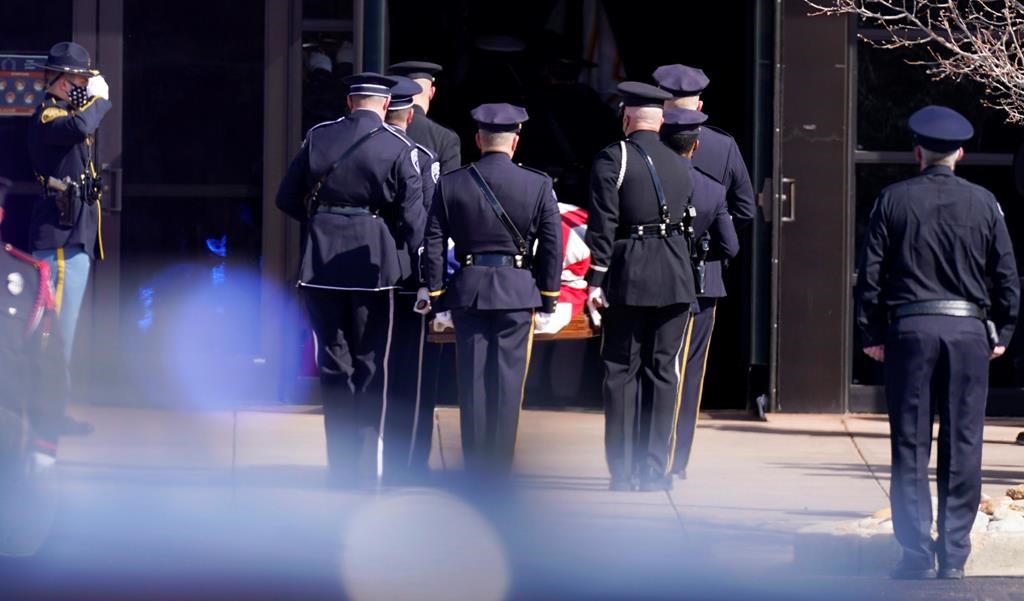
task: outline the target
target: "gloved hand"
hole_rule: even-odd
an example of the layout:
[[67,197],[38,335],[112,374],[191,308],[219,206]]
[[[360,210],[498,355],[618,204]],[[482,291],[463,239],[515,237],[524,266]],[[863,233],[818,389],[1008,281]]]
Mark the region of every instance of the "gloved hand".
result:
[[413,309],[416,313],[423,315],[428,315],[432,309],[430,297],[428,289],[424,287],[422,287],[417,290],[416,298],[416,302]]
[[109,99],[109,86],[105,80],[100,74],[89,78],[86,88],[87,92],[90,97],[97,97],[105,99]]
[[554,333],[547,331],[551,329],[551,324],[554,313],[536,312],[534,319],[534,329],[535,333]]
[[448,329],[453,329],[454,325],[450,311],[443,311],[436,314],[432,323],[433,331],[440,333]]
[[602,289],[603,288],[591,286],[588,290],[588,297],[586,303],[593,326],[599,329],[602,320],[601,311],[609,306],[609,305]]

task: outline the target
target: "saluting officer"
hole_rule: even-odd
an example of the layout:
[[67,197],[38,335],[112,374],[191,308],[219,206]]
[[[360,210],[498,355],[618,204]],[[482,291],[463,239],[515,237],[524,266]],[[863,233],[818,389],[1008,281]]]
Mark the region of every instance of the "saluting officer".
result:
[[[103,118],[111,108],[108,85],[92,64],[91,57],[85,48],[73,42],[61,42],[51,48],[44,69],[48,78],[45,98],[36,110],[29,125],[28,138],[29,155],[35,175],[42,186],[43,196],[33,206],[30,229],[30,242],[33,256],[49,263],[56,293],[58,324],[63,346],[65,365],[70,364],[77,322],[92,263],[104,255],[100,232],[102,185],[95,164],[94,136]],[[67,418],[63,430],[69,434],[86,434],[92,431],[92,425]]]
[[[470,113],[479,126],[476,141],[483,155],[479,161],[440,177],[431,207],[425,242],[427,287],[420,291],[421,299],[451,312],[455,327],[462,443],[468,470],[504,474],[511,468],[534,328],[534,312],[538,307],[537,323],[550,319],[559,296],[562,246],[560,217],[550,178],[544,173],[515,165],[511,160],[518,145],[521,124],[529,118],[524,108],[502,103],[480,105]],[[455,253],[462,266],[445,286],[447,239],[454,239]],[[426,302],[420,312],[430,311]]]
[[[723,261],[709,260],[705,263],[703,287],[699,287],[697,308],[690,331],[690,344],[686,359],[687,369],[684,386],[683,409],[684,415],[676,445],[677,460],[673,466],[674,473],[681,478],[685,478],[695,428],[703,393],[707,359],[716,317],[717,300],[726,296]],[[726,202],[736,230],[741,231],[753,220],[756,210],[753,191],[748,172],[735,140],[727,133],[705,123],[699,129],[697,146],[692,155],[692,164],[697,170],[722,184],[726,189]],[[710,82],[703,70],[679,64],[659,66],[652,75],[659,86],[674,97],[665,103],[665,107],[701,111],[704,104],[701,95]]]
[[[421,475],[426,468],[431,446],[435,397],[423,388],[424,371],[434,366],[439,345],[426,344],[427,317],[413,312],[417,291],[422,286],[421,247],[400,248],[400,257],[409,262],[410,276],[401,282],[396,301],[393,349],[390,357],[392,374],[402,372],[404,376],[393,380],[391,396],[393,400],[388,412],[385,428],[384,476],[393,482],[399,482],[409,477]],[[424,210],[428,210],[440,169],[440,165],[430,150],[412,140],[407,134],[407,128],[415,118],[413,110],[413,96],[421,92],[421,86],[407,77],[391,76],[398,83],[391,89],[391,100],[384,118],[390,132],[417,149],[423,194]]]
[[365,73],[347,77],[349,116],[312,127],[282,181],[276,200],[278,208],[306,225],[307,235],[303,248],[298,285],[304,293],[318,347],[318,363],[324,408],[328,458],[332,482],[343,486],[381,476],[383,448],[382,429],[386,418],[389,384],[389,354],[392,349],[396,289],[410,276],[409,261],[401,258],[399,248],[412,249],[420,246],[425,219],[418,150],[382,123],[395,81],[379,74]]
[[430,109],[430,104],[437,90],[435,83],[436,74],[442,71],[442,65],[423,61],[406,61],[391,65],[387,70],[388,74],[408,77],[421,86],[421,91],[413,97],[413,107],[414,117],[406,131],[412,139],[431,150],[439,162],[442,173],[446,173],[461,166],[460,140],[455,132],[435,122],[426,115]]
[[[690,304],[696,300],[687,231],[692,225],[686,217],[694,188],[688,163],[659,140],[658,132],[663,123],[663,102],[671,96],[657,87],[637,82],[622,82],[618,87],[624,102],[622,126],[627,138],[602,150],[592,166],[590,208],[586,241],[591,250],[588,302],[591,311],[604,311],[602,357],[605,368],[604,392],[606,425],[605,443],[612,490],[666,490],[671,488],[670,463],[679,408],[681,379],[678,372]],[[650,407],[650,419],[644,419],[637,407],[639,399],[644,408]]]
[[[932,578],[937,554],[940,578],[960,579],[971,548],[970,535],[980,499],[983,432],[990,360],[1003,354],[1015,328],[1019,304],[1019,285],[1013,250],[1001,210],[992,193],[954,175],[955,164],[963,157],[962,143],[973,135],[972,125],[958,113],[943,106],[927,106],[912,114],[908,123],[916,138],[915,155],[921,166],[921,175],[883,189],[872,211],[859,264],[857,295],[859,301],[857,317],[866,354],[885,364],[885,386],[891,436],[891,504],[896,538],[903,548],[903,558],[892,574],[898,578]],[[938,539],[934,546],[931,536],[932,512],[928,473],[933,417],[937,411],[940,422],[938,441]]]
[[694,185],[692,203],[696,210],[691,258],[694,262],[698,300],[691,308],[692,316],[688,327],[681,359],[680,371],[683,375],[683,395],[677,424],[674,455],[672,459],[670,472],[684,479],[697,422],[711,328],[698,334],[696,330],[697,316],[714,311],[714,300],[701,296],[707,285],[707,268],[709,264],[734,257],[739,252],[739,243],[726,200],[726,189],[722,184],[694,167],[691,159],[699,149],[701,125],[708,117],[700,111],[672,107],[665,109],[665,122],[661,130],[662,142],[681,155],[688,164]]

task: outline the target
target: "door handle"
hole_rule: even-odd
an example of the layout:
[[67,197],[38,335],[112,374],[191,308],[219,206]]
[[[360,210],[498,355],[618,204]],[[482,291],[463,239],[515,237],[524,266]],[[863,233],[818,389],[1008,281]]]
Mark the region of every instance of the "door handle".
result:
[[782,222],[794,222],[796,219],[796,178],[782,177],[783,189],[781,193],[781,203],[784,208],[788,201],[788,211],[785,211],[781,219]]
[[104,210],[112,212],[119,212],[123,209],[122,200],[122,189],[123,172],[122,168],[113,168],[108,165],[104,165],[102,171],[103,174]]

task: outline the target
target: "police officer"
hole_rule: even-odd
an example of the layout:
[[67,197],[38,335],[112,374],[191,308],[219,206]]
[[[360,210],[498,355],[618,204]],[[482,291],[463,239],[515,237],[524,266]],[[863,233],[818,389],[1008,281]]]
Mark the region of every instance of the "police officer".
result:
[[[604,391],[606,424],[605,449],[613,490],[667,490],[671,488],[670,463],[678,414],[681,381],[678,370],[690,304],[696,300],[687,231],[691,225],[685,217],[694,189],[688,163],[659,140],[658,132],[663,122],[663,102],[671,96],[657,87],[637,82],[622,82],[618,87],[624,103],[622,122],[625,139],[602,150],[591,169],[591,198],[586,241],[592,252],[588,280],[588,305],[591,311],[604,311],[602,357],[605,369]],[[649,415],[649,419],[636,409],[638,401]]]
[[[683,407],[684,415],[676,445],[677,460],[673,464],[674,472],[680,479],[685,476],[703,392],[707,358],[716,317],[717,300],[726,296],[723,261],[710,260],[705,263],[704,284],[698,292],[699,299],[690,334],[690,348],[687,359],[688,375],[685,379]],[[754,195],[748,172],[735,140],[727,133],[705,123],[699,129],[697,148],[693,153],[692,164],[699,171],[725,186],[727,205],[737,231],[742,231],[755,216]],[[679,64],[659,66],[652,74],[658,85],[673,96],[664,106],[700,111],[704,104],[700,97],[710,80],[701,69]]]
[[458,135],[453,131],[435,122],[426,115],[430,109],[430,104],[436,92],[435,77],[443,68],[435,63],[420,61],[406,61],[391,65],[388,69],[388,74],[405,76],[413,80],[421,86],[421,92],[414,96],[413,101],[414,117],[407,130],[410,137],[430,150],[438,159],[442,174],[457,169],[461,164],[460,143]]
[[316,335],[331,481],[342,486],[367,482],[382,475],[382,431],[388,404],[389,369],[388,360],[392,347],[396,290],[410,274],[409,261],[401,258],[399,248],[411,249],[420,246],[425,219],[418,150],[383,124],[394,80],[372,72],[347,77],[350,116],[312,127],[281,183],[276,200],[278,208],[306,225],[307,235],[304,245],[298,285],[304,293],[313,329]]
[[[395,322],[393,348],[390,356],[392,373],[404,372],[404,377],[394,379],[391,396],[394,400],[388,412],[385,427],[384,476],[390,482],[400,482],[423,475],[427,467],[432,440],[433,416],[436,399],[430,387],[424,386],[424,372],[435,371],[440,345],[426,344],[426,316],[413,312],[418,288],[422,286],[421,255],[422,247],[402,248],[399,256],[410,263],[410,276],[403,281],[396,298]],[[408,126],[415,119],[413,97],[421,92],[421,86],[411,79],[401,76],[392,76],[396,81],[385,117],[385,122],[391,133],[417,149],[425,212],[429,206],[440,170],[440,165],[430,150],[409,138],[406,132]]]
[[[111,108],[108,85],[93,65],[86,48],[73,42],[62,42],[51,47],[44,68],[48,78],[45,98],[33,114],[28,133],[28,150],[34,172],[43,189],[43,197],[34,204],[30,228],[30,242],[33,255],[49,264],[56,292],[58,324],[64,351],[65,366],[70,363],[78,317],[92,262],[103,257],[103,245],[100,233],[102,186],[95,164],[94,136],[103,118]],[[86,434],[92,431],[92,425],[66,418],[64,429],[67,434]]]
[[708,117],[700,111],[672,107],[665,110],[665,123],[660,131],[663,142],[683,157],[689,166],[694,185],[692,203],[696,210],[691,257],[694,261],[698,301],[690,308],[693,314],[684,343],[680,369],[684,379],[682,401],[677,425],[674,456],[671,461],[671,472],[684,480],[700,408],[700,400],[710,334],[710,327],[697,333],[695,326],[698,316],[714,313],[714,299],[701,296],[707,285],[707,266],[735,256],[739,249],[739,244],[727,204],[725,186],[692,166],[692,158],[699,149],[701,125]]
[[[452,313],[456,335],[462,444],[468,470],[503,475],[511,468],[534,328],[534,312],[538,307],[537,324],[550,320],[559,296],[562,246],[560,217],[550,178],[541,172],[515,165],[511,160],[518,145],[520,127],[529,118],[524,108],[502,103],[478,105],[471,113],[479,128],[475,139],[483,155],[478,162],[441,176],[436,188],[425,240],[427,286],[419,292],[424,304],[420,312],[429,310],[428,302]],[[452,238],[461,267],[445,285],[447,238]]]
[[[1015,327],[1019,303],[1018,279],[1012,247],[1001,209],[991,193],[954,175],[955,164],[963,157],[962,143],[973,135],[972,125],[958,113],[943,106],[927,106],[912,114],[908,123],[916,138],[915,156],[920,161],[921,175],[883,189],[872,211],[859,264],[857,318],[866,354],[885,365],[885,388],[889,414],[892,453],[891,500],[895,536],[903,548],[903,558],[892,574],[898,578],[932,578],[937,555],[940,578],[963,578],[963,568],[971,549],[970,534],[980,499],[983,432],[990,360],[1003,354]],[[932,513],[928,474],[933,416],[937,411],[940,422],[938,441],[938,539],[934,546],[931,537]]]

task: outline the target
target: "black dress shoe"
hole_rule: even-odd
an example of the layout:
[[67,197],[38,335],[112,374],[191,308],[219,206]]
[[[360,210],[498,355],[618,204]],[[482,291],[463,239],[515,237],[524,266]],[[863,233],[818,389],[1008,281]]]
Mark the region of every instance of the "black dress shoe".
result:
[[63,417],[59,427],[59,433],[63,436],[86,436],[92,434],[95,428],[90,422],[76,420],[68,416]]
[[612,478],[609,485],[609,490],[621,492],[630,491],[634,490],[633,482],[629,479],[616,478]]
[[686,480],[687,478],[687,473],[685,469],[683,469],[683,470],[675,472],[674,471],[674,475],[677,479],[682,480]]
[[940,579],[962,580],[965,576],[963,568],[951,567],[940,567],[937,576]]
[[899,580],[917,580],[934,579],[936,576],[936,569],[923,567],[918,564],[912,564],[901,562],[890,573],[891,578]]

